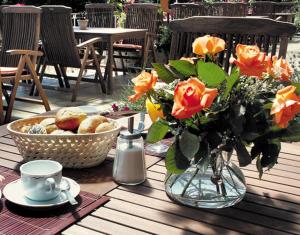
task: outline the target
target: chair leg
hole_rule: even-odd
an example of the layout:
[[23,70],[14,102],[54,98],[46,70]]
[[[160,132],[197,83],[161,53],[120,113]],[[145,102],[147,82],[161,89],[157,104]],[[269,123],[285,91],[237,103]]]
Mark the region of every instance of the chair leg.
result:
[[[18,64],[18,70],[17,70],[13,84],[13,88],[9,97],[7,110],[5,116],[5,123],[7,123],[10,121],[12,113],[13,107],[17,92],[17,89],[19,85],[20,80],[23,70],[25,66],[26,60],[26,56],[21,56],[21,57]],[[30,65],[29,68],[30,70]]]
[[82,65],[80,69],[79,74],[77,79],[76,84],[73,90],[71,101],[74,102],[76,101],[78,89],[79,89],[81,78],[82,80],[84,70],[85,68],[83,67],[86,67]]
[[[45,73],[46,67],[47,69],[46,57],[44,57],[44,59],[42,67],[39,78],[40,78],[40,82],[42,85],[43,78]],[[39,96],[38,92],[37,91],[34,82],[31,88],[30,95],[32,96],[34,92],[34,96]]]
[[3,99],[2,101],[3,95],[2,90],[3,86],[2,88],[2,82],[0,77],[0,123],[1,125],[4,124],[3,113],[4,109],[3,104]]
[[118,71],[116,63],[116,59],[114,58],[113,58],[113,63],[115,71],[115,76],[119,75],[118,74]]
[[103,93],[106,93],[106,88],[103,77],[101,73],[100,65],[98,60],[97,57],[94,46],[92,44],[90,48],[90,49],[93,57],[95,66],[96,66],[96,70],[99,76],[99,80],[101,87]]
[[70,88],[69,79],[66,73],[66,68],[60,65],[59,66],[59,67],[61,71],[62,77],[63,75],[64,83],[66,88]]
[[123,73],[123,75],[126,75],[126,71],[125,67],[124,60],[122,57],[122,52],[120,51],[118,51],[119,57],[120,55],[122,69]]
[[59,85],[61,88],[64,87],[64,83],[63,83],[61,71],[60,72],[59,65],[58,64],[54,64],[54,66],[57,76],[59,84]]
[[[15,81],[15,82],[12,90],[10,95],[10,99],[9,100],[7,109],[5,117],[5,123],[8,123],[10,121],[12,113],[13,107],[15,100],[17,92],[17,89],[19,85],[20,80],[16,76]],[[20,77],[19,75],[18,77]]]
[[48,100],[48,99],[44,90],[42,87],[42,86],[36,72],[34,68],[34,66],[29,57],[29,56],[26,55],[25,58],[26,63],[28,66],[30,71],[33,78],[33,80],[36,86],[36,88],[41,98],[46,111],[50,111],[51,110],[50,107]]

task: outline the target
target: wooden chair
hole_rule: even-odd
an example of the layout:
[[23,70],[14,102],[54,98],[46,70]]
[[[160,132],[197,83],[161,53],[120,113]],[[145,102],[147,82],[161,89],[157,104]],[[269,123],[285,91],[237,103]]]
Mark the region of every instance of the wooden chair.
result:
[[271,18],[273,18],[274,8],[274,2],[270,1],[256,1],[252,3],[251,4],[252,14],[250,15],[257,16],[267,16]]
[[[87,14],[87,18],[89,21],[89,27],[115,28],[115,23],[114,12],[115,8],[114,5],[105,3],[90,3],[92,4],[87,4],[85,5],[85,9]],[[103,56],[103,51],[107,49],[107,43],[105,42],[100,42],[96,44],[95,45],[95,46],[101,57]],[[114,65],[116,68],[116,64],[114,59]],[[117,70],[116,73],[117,75]]]
[[98,27],[111,28],[115,27],[114,16],[114,9],[115,11],[114,5],[105,3],[93,3],[91,4],[87,4],[85,5],[85,9],[87,14],[87,18],[89,21],[89,26],[92,27]]
[[274,5],[274,15],[277,21],[278,20],[282,20],[284,21],[293,23],[294,21],[295,16],[297,9],[297,5],[300,9],[300,4],[296,5],[298,4],[294,2],[275,2]]
[[187,57],[192,56],[192,44],[195,38],[208,34],[217,36],[223,38],[226,43],[226,51],[219,54],[218,61],[219,64],[223,65],[224,69],[228,72],[230,66],[229,59],[235,52],[235,48],[238,43],[248,44],[251,45],[255,44],[263,51],[270,55],[286,56],[288,42],[288,38],[292,36],[296,32],[296,28],[293,24],[276,21],[271,19],[261,18],[233,17],[224,17],[196,16],[185,19],[170,21],[170,28],[172,32],[172,37],[170,55],[170,59],[178,59],[183,56]]
[[[37,57],[42,55],[42,53],[38,51],[38,43],[40,31],[40,21],[41,9],[36,7],[29,6],[21,7],[10,6],[2,9],[3,23],[3,34],[2,49],[0,53],[0,80],[1,88],[0,90],[1,94],[0,105],[1,123],[4,109],[2,99],[3,93],[8,104],[6,109],[5,122],[9,122],[12,112],[15,100],[19,101],[35,103],[44,105],[47,112],[50,108],[47,97],[40,83],[40,81],[36,73],[35,68]],[[40,100],[22,97],[17,97],[17,91],[21,80],[34,80],[41,98]],[[3,88],[11,87],[10,94]]]
[[171,7],[171,19],[181,19],[193,16],[201,16],[205,15],[205,8],[204,4],[185,3],[178,3],[176,4],[172,4]]
[[[119,55],[114,57],[123,59],[125,58],[130,59],[141,59],[141,57],[131,57],[122,55],[122,52],[141,52],[143,43],[147,44],[146,45],[146,54],[148,54],[150,47],[153,54],[153,60],[156,61],[156,53],[154,45],[154,41],[157,36],[159,24],[161,21],[159,13],[159,5],[155,4],[141,3],[125,5],[126,12],[127,10],[126,15],[125,28],[142,29],[147,29],[148,31],[146,35],[146,42],[139,40],[133,39],[129,40],[125,40],[121,43],[117,44],[114,44],[114,50],[119,52]],[[123,71],[125,74],[124,64],[122,60]],[[144,61],[144,64],[147,64],[147,61]],[[147,55],[143,56],[147,59]]]
[[[96,69],[96,73],[98,73],[99,77],[95,82],[100,83],[102,92],[106,92],[105,84],[102,77],[99,62],[95,51],[94,44],[102,40],[99,38],[94,38],[81,43],[77,45],[71,20],[72,9],[64,6],[41,6],[42,10],[41,27],[41,35],[43,46],[45,53],[48,65],[59,65],[63,73],[67,67],[79,68],[79,74],[76,80],[76,84],[73,90],[72,101],[76,101],[77,93],[82,79],[83,81],[83,74],[84,70],[89,68]],[[82,61],[80,60],[79,49],[84,49],[84,55]],[[67,79],[66,73],[64,74],[65,80]]]
[[248,6],[246,3],[236,2],[215,2],[211,4],[206,4],[207,14],[204,15],[221,16],[236,16],[234,17],[243,16],[247,16],[248,14]]

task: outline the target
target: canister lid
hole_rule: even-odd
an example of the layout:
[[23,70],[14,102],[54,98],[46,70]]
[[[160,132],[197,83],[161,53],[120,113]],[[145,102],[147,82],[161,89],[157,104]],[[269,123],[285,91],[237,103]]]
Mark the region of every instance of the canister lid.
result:
[[122,131],[120,132],[120,136],[119,137],[123,139],[133,140],[134,139],[139,139],[141,137],[141,133],[137,131],[133,131],[133,133],[132,133],[127,130]]

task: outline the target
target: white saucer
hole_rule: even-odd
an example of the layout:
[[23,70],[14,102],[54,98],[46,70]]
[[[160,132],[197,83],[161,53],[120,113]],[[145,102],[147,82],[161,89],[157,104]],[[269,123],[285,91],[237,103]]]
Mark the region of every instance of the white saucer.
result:
[[[37,201],[31,200],[26,197],[25,197],[22,185],[20,179],[19,179],[8,184],[4,187],[3,192],[4,197],[9,201],[13,203],[21,206],[28,207],[36,209],[45,209],[47,208],[60,206],[68,202],[67,195],[63,192],[61,192],[56,198],[46,201]],[[70,186],[70,192],[73,197],[75,197],[79,194],[80,190],[80,187],[78,183],[71,179],[66,177],[62,177],[69,182]]]

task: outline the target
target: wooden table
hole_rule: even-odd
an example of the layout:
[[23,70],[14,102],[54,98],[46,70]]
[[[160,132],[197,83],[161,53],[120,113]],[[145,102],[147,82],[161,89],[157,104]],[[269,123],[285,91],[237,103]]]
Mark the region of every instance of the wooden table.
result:
[[[119,186],[113,181],[111,176],[114,154],[114,150],[111,151],[106,161],[97,167],[81,170],[64,170],[63,174],[74,179],[80,183],[82,190],[94,193],[105,194],[112,198],[109,202],[67,229],[62,233],[71,235],[128,234],[186,234],[267,234],[300,234],[300,144],[283,144],[281,153],[277,165],[268,173],[264,173],[263,180],[259,181],[255,163],[243,169],[248,184],[247,193],[243,201],[232,208],[213,210],[195,209],[176,204],[167,197],[164,191],[164,177],[165,173],[164,160],[158,157],[146,156],[147,168],[147,181],[138,186]],[[0,131],[0,165],[17,170],[22,159],[13,141],[8,134],[5,126],[1,126]]]
[[144,59],[143,55],[145,55],[145,42],[147,29],[135,29],[113,28],[88,28],[85,30],[80,30],[79,27],[74,27],[74,32],[77,38],[78,37],[90,38],[97,37],[101,37],[104,42],[107,42],[107,47],[108,55],[106,69],[107,72],[105,77],[107,80],[107,93],[110,94],[112,89],[112,73],[113,67],[112,69],[113,63],[113,44],[118,41],[126,39],[143,39],[144,43],[143,47],[143,51],[142,60]]

